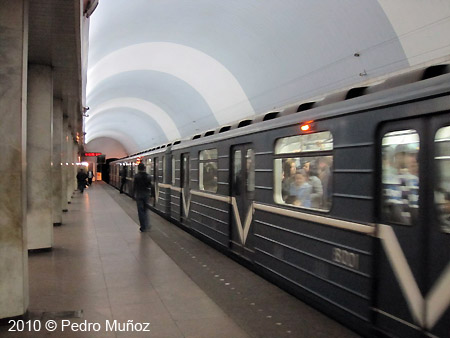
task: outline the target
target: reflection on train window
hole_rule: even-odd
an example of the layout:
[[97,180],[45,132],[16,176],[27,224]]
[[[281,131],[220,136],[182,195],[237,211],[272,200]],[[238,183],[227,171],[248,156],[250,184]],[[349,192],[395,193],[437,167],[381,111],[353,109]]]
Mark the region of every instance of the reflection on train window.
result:
[[145,166],[146,164],[146,170],[147,174],[151,174],[152,164],[152,159],[150,158],[149,157],[146,161]]
[[172,167],[171,174],[172,172],[171,180],[171,184],[174,185],[175,185],[176,177],[175,178],[176,171],[175,162],[176,164],[175,160],[175,156],[172,156]]
[[133,165],[131,162],[128,168],[127,166],[128,171],[127,169],[127,176],[128,178],[132,178],[133,176]]
[[435,138],[435,162],[437,171],[435,193],[434,192],[435,198],[436,213],[440,227],[445,233],[450,233],[450,126],[438,129]]
[[324,151],[332,151],[333,147],[333,141],[332,134],[328,131],[323,132],[313,133],[311,134],[299,135],[278,139],[276,143],[275,150],[275,154],[282,154],[311,152]]
[[[331,133],[327,131],[313,134],[301,135],[279,139],[276,143],[275,150],[276,157],[274,163],[274,199],[277,204],[288,204],[299,207],[316,209],[326,211],[330,210],[331,206],[332,186],[332,174],[333,158],[332,154],[333,146],[333,139]],[[302,154],[308,152],[307,156]]]
[[240,192],[241,187],[242,165],[241,166],[242,160],[242,151],[237,149],[234,153],[233,158],[233,191],[236,196],[240,196],[241,194],[241,190]]
[[419,146],[419,134],[414,130],[403,130],[386,133],[382,140],[382,216],[384,221],[405,225],[411,225],[415,224],[418,216],[419,198],[419,166],[418,162]]
[[154,180],[155,188],[158,188],[158,184],[159,180],[158,176],[159,174],[159,161],[158,157],[155,157],[154,160],[153,165],[154,163],[154,172],[153,170]]
[[[248,194],[254,192],[255,188],[254,160],[254,153],[253,149],[247,149],[245,155],[245,168],[242,168],[242,150],[235,150],[233,156],[233,191],[236,196],[242,195],[241,194],[242,183],[245,183],[245,188]],[[252,198],[250,194],[246,198]]]
[[182,160],[181,177],[181,181],[180,183],[182,188],[189,188],[190,179],[189,160],[189,155],[188,153],[184,153],[183,155],[182,153]]
[[254,153],[253,149],[247,149],[246,157],[247,173],[247,192],[253,192],[255,189],[255,177],[254,168],[255,164],[254,157]]
[[217,153],[217,149],[210,149],[206,150],[200,151],[199,156],[199,189],[211,192],[217,192],[218,185],[217,180],[217,169],[218,165],[217,160],[218,158]]
[[165,183],[166,183],[166,175],[167,177],[166,168],[166,158],[164,155],[162,158],[162,169],[163,167],[162,175],[163,173],[162,182]]

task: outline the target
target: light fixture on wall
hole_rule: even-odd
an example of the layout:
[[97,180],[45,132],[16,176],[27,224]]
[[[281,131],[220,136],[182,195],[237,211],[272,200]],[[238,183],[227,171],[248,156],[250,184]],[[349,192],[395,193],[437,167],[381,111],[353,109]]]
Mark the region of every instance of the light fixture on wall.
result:
[[87,107],[83,107],[82,110],[82,116],[85,117],[89,117],[89,114],[88,116],[87,111],[91,108]]

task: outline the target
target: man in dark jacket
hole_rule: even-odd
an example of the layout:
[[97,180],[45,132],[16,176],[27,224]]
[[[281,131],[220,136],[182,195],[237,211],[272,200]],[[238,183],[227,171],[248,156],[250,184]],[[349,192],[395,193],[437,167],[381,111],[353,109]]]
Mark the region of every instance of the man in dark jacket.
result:
[[121,180],[120,192],[121,194],[123,193],[123,189],[126,184],[127,180],[127,167],[125,167],[121,170],[120,174]]
[[147,212],[147,203],[149,199],[151,191],[151,180],[150,176],[146,173],[144,164],[140,163],[138,166],[138,173],[134,176],[133,191],[137,203],[137,207],[140,225],[140,231],[143,232],[150,230],[151,225],[149,223]]
[[78,188],[81,193],[83,193],[84,190],[86,185],[87,174],[85,173],[83,169],[79,169],[79,171],[76,177],[78,185]]

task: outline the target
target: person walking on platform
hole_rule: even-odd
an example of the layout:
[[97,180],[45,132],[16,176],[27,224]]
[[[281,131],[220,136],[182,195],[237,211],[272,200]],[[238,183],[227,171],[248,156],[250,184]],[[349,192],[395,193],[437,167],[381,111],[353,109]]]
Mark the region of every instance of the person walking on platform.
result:
[[140,225],[140,231],[143,232],[149,231],[151,226],[149,222],[147,211],[147,205],[151,191],[151,179],[145,170],[145,166],[142,162],[138,166],[138,173],[134,176],[133,191],[136,200],[139,219]]
[[83,193],[86,185],[87,174],[85,173],[83,169],[80,169],[76,177],[78,185],[78,188],[81,193]]
[[121,171],[120,173],[121,179],[120,193],[122,194],[123,193],[123,189],[126,183],[127,179],[127,171],[125,166]]
[[88,172],[88,181],[89,187],[92,183],[93,177],[93,173],[90,169]]

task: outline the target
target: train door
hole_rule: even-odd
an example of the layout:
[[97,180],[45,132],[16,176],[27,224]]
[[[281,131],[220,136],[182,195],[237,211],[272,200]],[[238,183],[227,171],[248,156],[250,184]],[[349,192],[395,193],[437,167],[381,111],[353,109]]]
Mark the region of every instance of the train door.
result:
[[253,203],[255,186],[254,165],[254,152],[251,144],[236,145],[232,148],[231,179],[231,189],[230,193],[231,199],[231,207],[230,218],[231,216],[230,243],[231,249],[236,253],[251,261],[254,251],[253,229],[251,229],[253,214]]
[[376,329],[390,336],[413,337],[420,337],[425,334],[440,337],[447,337],[449,333],[448,323],[450,318],[449,304],[450,300],[450,120],[448,116],[414,119],[386,124],[381,130],[378,142],[381,155],[379,186],[379,213],[378,236],[380,240],[379,255],[377,255],[375,321]]
[[191,196],[190,193],[190,158],[189,153],[185,153],[181,155],[181,180],[180,184],[181,188],[180,208],[181,222],[186,223],[189,213]]

